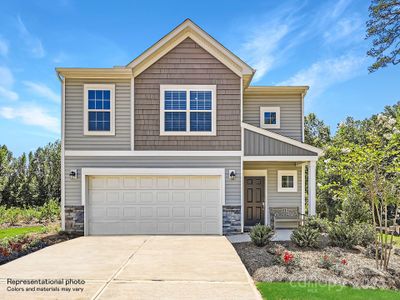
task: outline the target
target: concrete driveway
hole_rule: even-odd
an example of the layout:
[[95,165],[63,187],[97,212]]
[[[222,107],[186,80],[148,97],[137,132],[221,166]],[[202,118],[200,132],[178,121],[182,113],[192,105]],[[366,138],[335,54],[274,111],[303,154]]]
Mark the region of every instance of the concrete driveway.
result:
[[[16,260],[0,267],[0,299],[194,299],[261,299],[252,280],[234,249],[227,239],[221,236],[106,236],[102,237],[82,237],[49,247]],[[54,282],[26,282],[19,284],[9,279],[48,279]],[[56,282],[55,279],[64,280]]]

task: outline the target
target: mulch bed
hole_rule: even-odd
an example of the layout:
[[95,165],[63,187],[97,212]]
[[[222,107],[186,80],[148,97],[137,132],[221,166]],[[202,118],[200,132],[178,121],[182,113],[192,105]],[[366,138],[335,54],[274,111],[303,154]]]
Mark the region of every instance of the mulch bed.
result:
[[29,234],[16,243],[18,247],[14,246],[14,250],[10,250],[10,246],[8,249],[8,253],[2,252],[0,250],[0,265],[1,265],[16,259],[44,248],[52,245],[72,239],[78,237],[77,235],[68,234],[63,232],[57,233],[41,233]]
[[[350,250],[334,247],[327,247],[323,249],[314,249],[300,248],[290,242],[272,242],[268,245],[263,247],[258,247],[249,242],[244,243],[238,243],[233,245],[248,271],[255,281],[260,282],[270,282],[279,281],[296,282],[300,281],[317,282],[365,288],[371,288],[400,289],[400,256],[393,253],[390,261],[389,268],[387,272],[376,269],[375,264],[375,260],[366,256],[366,249],[360,247]],[[276,262],[276,249],[284,249],[289,251],[299,258],[299,266],[288,271],[286,267]],[[347,263],[344,267],[342,274],[337,274],[332,270],[319,267],[319,263],[324,255],[335,257],[339,260],[345,259]]]

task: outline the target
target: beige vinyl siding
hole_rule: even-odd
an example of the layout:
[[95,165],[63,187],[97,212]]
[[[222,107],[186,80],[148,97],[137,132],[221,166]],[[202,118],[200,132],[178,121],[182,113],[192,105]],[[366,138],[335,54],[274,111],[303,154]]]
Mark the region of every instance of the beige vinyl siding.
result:
[[[240,104],[240,78],[228,68],[191,39],[189,37],[135,78],[135,150],[241,150]],[[217,85],[217,136],[160,136],[160,84],[189,85]]]
[[[226,172],[225,179],[225,191],[226,205],[241,205],[241,199],[240,195],[241,191],[240,175],[241,165],[241,161],[240,157],[149,157],[130,157],[116,156],[114,157],[65,157],[65,205],[81,205],[81,178],[75,179],[70,179],[69,172],[73,169],[78,169],[78,174],[81,174],[81,168],[158,168],[225,168]],[[230,180],[228,174],[229,170],[236,170],[236,180]]]
[[[267,194],[267,205],[268,211],[270,207],[297,207],[301,210],[301,187],[302,189],[301,167],[296,167],[296,162],[245,162],[244,169],[253,170],[267,170],[267,186],[266,190]],[[278,170],[297,170],[297,192],[278,192]],[[268,212],[268,222],[270,217]]]
[[244,155],[249,156],[312,156],[317,156],[317,153],[303,149],[275,139],[245,129],[244,138]]
[[246,94],[246,92],[244,93],[243,116],[243,121],[256,127],[260,127],[260,107],[265,106],[280,107],[280,129],[267,129],[273,132],[292,138],[299,141],[302,141],[302,99],[300,94],[296,95],[297,94],[280,95],[282,94],[264,95]]
[[[65,89],[65,150],[130,150],[130,79],[73,79],[67,78]],[[85,136],[84,133],[83,115],[84,111],[84,97],[83,92],[85,83],[106,84],[115,84],[115,136]]]

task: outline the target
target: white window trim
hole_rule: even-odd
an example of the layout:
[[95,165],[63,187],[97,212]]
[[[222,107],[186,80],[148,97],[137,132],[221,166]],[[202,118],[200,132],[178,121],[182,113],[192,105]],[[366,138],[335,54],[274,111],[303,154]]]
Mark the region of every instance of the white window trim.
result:
[[[277,188],[278,192],[297,192],[297,187],[298,183],[297,178],[297,170],[278,170],[278,186]],[[293,188],[283,188],[282,185],[282,176],[293,176],[294,180],[293,181],[294,185]]]
[[[262,106],[264,107],[260,107],[260,126],[261,128],[278,129],[280,128],[280,107],[268,107]],[[264,113],[267,112],[275,112],[276,114],[276,124],[265,124],[264,121]]]
[[[163,136],[216,136],[216,112],[217,108],[216,85],[160,85],[160,135]],[[165,131],[165,120],[164,116],[165,110],[164,92],[168,90],[181,91],[185,91],[187,95],[186,96],[187,106],[186,104],[186,132],[181,131],[177,132]],[[212,91],[212,111],[211,109],[212,117],[212,130],[209,132],[190,132],[190,112],[208,112],[210,111],[196,110],[190,110],[190,97],[189,93],[191,90],[196,91]],[[184,110],[166,110],[169,112],[185,112]]]
[[[84,136],[108,136],[115,135],[115,84],[84,84],[84,119],[83,117],[84,123]],[[88,90],[110,90],[110,110],[104,110],[105,111],[110,111],[110,131],[89,131],[88,124],[88,111],[89,113],[88,104]],[[96,111],[101,111],[100,109]]]

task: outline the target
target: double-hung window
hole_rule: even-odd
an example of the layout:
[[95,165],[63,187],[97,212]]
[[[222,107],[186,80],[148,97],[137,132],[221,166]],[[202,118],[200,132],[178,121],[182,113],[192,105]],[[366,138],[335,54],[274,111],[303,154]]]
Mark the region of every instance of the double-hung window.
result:
[[276,129],[280,128],[280,107],[260,107],[260,127],[263,128],[272,128],[270,129],[276,128]]
[[114,110],[115,102],[115,86],[112,84],[84,84],[84,135],[115,135],[115,108]]
[[216,135],[216,86],[195,85],[191,86],[185,85],[160,85],[160,135]]

